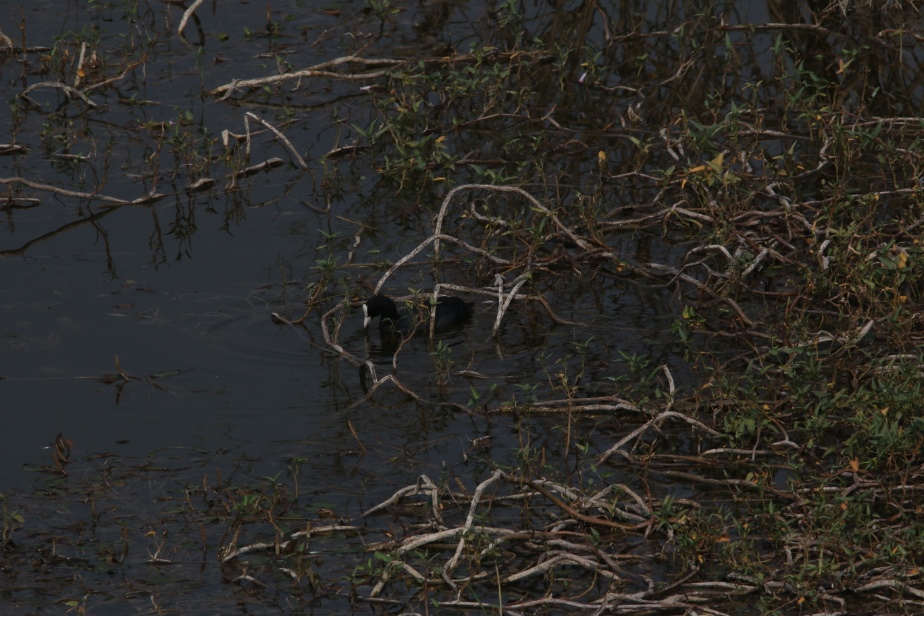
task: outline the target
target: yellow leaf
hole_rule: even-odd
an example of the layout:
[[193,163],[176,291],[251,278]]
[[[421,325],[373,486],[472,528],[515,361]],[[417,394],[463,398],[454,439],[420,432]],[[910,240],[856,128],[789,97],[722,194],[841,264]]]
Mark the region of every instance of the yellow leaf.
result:
[[855,472],[859,471],[859,462],[856,458],[850,461],[850,465],[851,469]]
[[444,135],[439,137],[435,140],[436,142],[437,143],[443,143],[447,137]]
[[706,167],[705,165],[699,165],[699,166],[692,168],[688,171],[689,174],[698,173],[704,171],[705,171]]
[[889,407],[887,406],[880,410],[881,415],[885,416],[888,412],[889,411]]
[[724,158],[724,152],[717,156],[708,163],[712,170],[716,172],[721,172],[723,164]]
[[903,252],[899,253],[898,257],[896,260],[896,268],[901,269],[907,267],[908,257],[907,253],[903,251]]
[[82,78],[86,77],[86,71],[82,68],[81,68],[77,70],[77,73],[78,77]]
[[841,503],[840,506],[843,511],[846,511],[848,508],[847,504],[845,503]]
[[606,162],[606,154],[607,153],[602,150],[600,150],[597,154],[597,163],[601,165],[602,165],[605,160]]

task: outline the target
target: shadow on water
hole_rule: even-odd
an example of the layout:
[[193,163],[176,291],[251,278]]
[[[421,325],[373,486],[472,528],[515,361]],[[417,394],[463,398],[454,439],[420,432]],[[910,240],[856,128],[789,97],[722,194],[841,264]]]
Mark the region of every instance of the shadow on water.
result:
[[[0,333],[0,405],[4,413],[0,612],[151,613],[671,613],[920,612],[919,566],[920,414],[921,192],[921,15],[910,1],[492,3],[360,1],[316,7],[285,0],[266,7],[246,3],[36,2],[0,17],[0,73],[10,112],[0,119]],[[434,289],[475,302],[474,318],[454,331],[402,341],[363,328],[359,302],[377,292],[425,297]]]

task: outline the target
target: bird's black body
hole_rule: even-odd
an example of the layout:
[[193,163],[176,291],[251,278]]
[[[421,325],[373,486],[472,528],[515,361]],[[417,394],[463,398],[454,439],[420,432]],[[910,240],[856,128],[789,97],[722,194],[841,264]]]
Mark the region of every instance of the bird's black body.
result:
[[[391,298],[383,295],[377,295],[367,300],[363,305],[364,319],[363,328],[367,328],[372,318],[379,317],[379,331],[384,334],[405,336],[416,330],[423,332],[429,332],[429,326],[424,314],[419,308],[409,309],[406,305],[399,308]],[[465,301],[456,297],[441,297],[437,299],[435,318],[435,331],[441,332],[460,326],[471,317],[473,313],[474,303]]]

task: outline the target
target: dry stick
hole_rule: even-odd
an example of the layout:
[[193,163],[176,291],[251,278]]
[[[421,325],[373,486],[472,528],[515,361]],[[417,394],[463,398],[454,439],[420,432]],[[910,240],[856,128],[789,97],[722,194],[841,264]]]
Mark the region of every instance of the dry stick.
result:
[[405,64],[406,60],[388,59],[367,59],[353,55],[338,58],[315,65],[306,69],[285,74],[247,80],[235,80],[212,90],[209,94],[216,95],[224,93],[229,96],[234,90],[241,88],[259,87],[296,79],[301,79],[307,77],[327,77],[348,80],[356,80],[373,79],[389,75],[388,71],[384,70],[355,74],[338,73],[326,70],[348,63],[361,64],[367,66],[394,66]]
[[[738,486],[763,491],[767,491],[779,496],[793,498],[793,493],[774,488],[776,487],[762,485],[757,482],[753,481],[729,478],[721,479],[708,478],[691,473],[678,471],[663,470],[659,472],[666,477],[681,479],[708,485],[721,487]],[[833,493],[842,491],[844,487],[811,487],[802,490],[807,493],[817,492],[829,492]]]
[[221,557],[221,562],[225,563],[243,554],[257,550],[262,550],[276,547],[275,543],[255,543],[253,544],[247,545],[236,550],[229,551]]
[[[680,614],[697,614],[703,613],[710,615],[724,616],[728,614],[716,610],[705,604],[711,598],[700,596],[693,596],[689,594],[679,594],[657,601],[652,601],[639,597],[639,594],[608,594],[607,598],[612,600],[618,607],[619,614],[631,615],[646,614],[666,614],[676,612]],[[685,609],[682,613],[678,609]]]
[[438,297],[441,284],[437,283],[434,287],[431,297],[430,306],[430,310],[428,314],[428,325],[429,323],[428,333],[429,341],[433,342],[435,337],[436,321],[436,316]]
[[718,250],[723,253],[726,258],[728,262],[732,263],[736,260],[731,254],[726,247],[718,244],[713,244],[709,245],[705,245],[694,248],[690,250],[688,254],[703,252],[714,250]]
[[438,494],[438,487],[425,475],[421,475],[415,484],[403,488],[396,492],[387,500],[371,508],[360,515],[361,519],[367,517],[396,503],[404,496],[421,493],[423,488],[427,489],[427,492],[431,497],[434,513],[437,514],[439,501]]
[[599,224],[607,229],[613,229],[628,228],[635,229],[645,223],[652,221],[658,222],[663,220],[667,214],[671,213],[672,209],[665,209],[637,218],[618,221],[603,221]]
[[328,318],[334,313],[343,309],[339,303],[321,317],[322,335],[325,343],[354,366],[359,367],[365,364],[372,372],[374,381],[375,377],[374,367],[370,361],[365,362],[347,351],[340,345],[331,338],[327,323]]
[[481,534],[490,534],[503,535],[518,534],[517,530],[506,528],[499,528],[474,525],[467,529],[459,527],[444,530],[427,534],[416,535],[402,541],[401,546],[396,550],[400,554],[404,554],[422,546],[436,542],[441,542],[464,534],[469,531]]
[[[365,402],[371,400],[372,396],[384,383],[389,382],[393,383],[398,389],[412,399],[418,402],[426,402],[417,394],[405,386],[393,375],[387,375],[380,379],[375,379],[374,368],[370,359],[365,363],[373,375],[373,386],[365,394],[363,398],[348,407],[345,411],[350,411]],[[448,403],[453,406],[460,407],[462,411],[469,411],[461,405],[452,403]]]
[[548,489],[554,489],[562,496],[574,501],[581,499],[581,495],[570,488],[546,479],[539,479],[534,481]]
[[401,570],[410,575],[422,584],[426,584],[427,580],[425,576],[404,561],[395,560],[388,563],[380,579],[369,593],[369,598],[377,598],[381,593],[388,581],[397,570]]
[[430,244],[438,240],[438,237],[435,233],[425,240],[408,254],[401,258],[386,271],[381,278],[374,289],[374,293],[378,294],[387,279],[399,268],[405,263],[414,257]]
[[251,134],[249,120],[245,113],[244,121],[245,127],[245,153],[246,161],[250,163],[251,147]]
[[645,267],[655,271],[660,270],[673,275],[675,279],[680,279],[692,285],[716,299],[724,302],[733,308],[744,322],[750,326],[754,326],[754,322],[750,319],[733,299],[722,295],[714,291],[707,286],[691,276],[683,273],[679,270],[673,267],[661,264],[654,263],[650,263],[645,266],[638,266],[632,267],[642,273],[651,274],[650,272],[646,272]]
[[367,451],[359,437],[356,431],[351,422],[347,420],[348,429],[349,429],[352,435],[357,442],[361,449],[363,454],[365,455]]
[[662,421],[667,418],[672,417],[679,418],[703,430],[713,436],[719,436],[721,433],[710,428],[702,423],[679,412],[673,411],[663,411],[628,435],[613,446],[597,459],[597,464],[603,464],[613,454],[620,450],[623,445],[645,432],[653,425]]
[[324,533],[339,533],[353,531],[358,532],[363,531],[363,527],[348,525],[329,525],[331,526],[315,527],[306,530],[296,532],[291,535],[292,539],[297,539],[303,537],[309,538],[314,535]]
[[74,88],[79,87],[83,65],[85,59],[86,49],[86,42],[84,41],[81,45],[80,53],[78,62],[75,73],[74,84]]
[[554,551],[550,559],[530,568],[508,576],[503,579],[503,583],[512,583],[537,574],[542,574],[552,569],[562,563],[579,565],[605,578],[614,579],[620,579],[619,575],[615,573],[600,569],[600,564],[590,559],[580,557],[570,553],[562,553]]
[[436,241],[441,240],[454,243],[463,247],[468,251],[479,255],[499,265],[510,265],[514,262],[504,258],[496,256],[483,249],[469,244],[464,241],[453,236],[440,233],[442,234],[434,234],[436,237]]
[[673,406],[674,400],[675,390],[675,386],[673,378],[666,364],[661,366],[669,385],[669,397],[664,409],[669,409]]
[[261,171],[270,169],[285,164],[284,160],[277,157],[273,157],[262,162],[238,171],[233,171],[226,186],[226,190],[232,190],[238,188],[238,180],[255,174]]
[[12,40],[0,30],[0,44],[3,44],[11,53],[15,52],[15,47]]
[[[650,509],[641,496],[636,493],[627,486],[623,484],[612,484],[587,499],[591,503],[602,503],[602,499],[610,492],[617,489],[628,494],[639,507],[643,511],[650,515],[651,513]],[[604,506],[609,507],[610,503],[605,503]],[[629,513],[625,513],[634,516],[639,516]]]
[[413,330],[413,331],[406,336],[401,335],[401,340],[397,346],[392,357],[392,369],[397,372],[397,360],[398,356],[403,348],[413,337],[414,332],[416,332],[416,323]]
[[[290,152],[297,161],[299,165],[302,169],[307,169],[307,164],[298,152],[286,137],[270,123],[264,119],[250,112],[245,112],[245,123],[247,118],[251,118],[263,125],[275,134],[277,137]],[[249,134],[249,125],[248,127],[248,136]]]
[[884,588],[893,589],[924,600],[924,592],[914,587],[895,579],[878,579],[866,584],[854,588],[855,591],[862,592],[871,591]]
[[403,497],[407,495],[416,494],[419,489],[418,485],[412,485],[403,488],[395,492],[390,498],[383,502],[374,506],[360,515],[360,518],[365,518],[398,502]]
[[[552,536],[546,541],[545,546],[556,548],[562,550],[568,551],[574,554],[591,554],[602,558],[605,554],[598,548],[589,544],[573,542]],[[605,562],[609,566],[614,570],[619,566],[611,558]],[[578,536],[587,540],[587,535],[578,532]]]
[[498,284],[498,310],[496,319],[492,331],[492,336],[496,337],[501,325],[504,314],[522,286],[527,282],[531,273],[527,272],[517,277],[514,281],[514,285],[511,291],[505,299],[503,295],[503,279],[500,274],[496,275],[496,280]]
[[[632,405],[619,404],[615,405],[601,404],[575,405],[569,405],[566,401],[558,405],[552,406],[545,404],[530,404],[529,409],[530,414],[543,413],[559,413],[570,409],[576,413],[588,413],[611,412],[627,410],[628,411],[638,411],[638,408]],[[516,409],[516,405],[511,404],[490,410],[495,413],[511,413]]]
[[[573,614],[602,614],[593,612],[597,608],[592,604],[585,604],[570,600],[565,600],[549,597],[529,601],[508,603],[503,606],[504,612],[497,612],[502,615],[536,614],[535,610],[528,612],[518,612],[521,607],[531,608],[538,606],[566,607],[582,610]],[[485,602],[455,600],[451,601],[441,601],[438,606],[462,609],[475,609],[473,614],[485,614],[485,610],[488,606]],[[561,610],[550,613],[553,614],[566,614]]]
[[625,400],[619,398],[615,395],[604,395],[606,396],[588,397],[578,397],[567,399],[554,399],[543,402],[547,405],[566,405],[570,403],[579,405],[597,403],[603,403],[608,401],[619,403],[618,407],[621,409],[627,409],[635,411],[639,411],[638,407]]
[[[391,75],[389,70],[372,71],[364,73],[340,73],[330,70],[344,64],[350,63],[373,67],[378,66],[393,67],[408,64],[407,60],[383,58],[366,58],[356,55],[350,55],[324,62],[305,69],[284,74],[246,80],[234,80],[230,83],[217,87],[209,93],[214,96],[224,94],[226,98],[237,89],[257,87],[274,84],[294,79],[299,80],[310,77],[323,77],[344,80],[369,80]],[[483,59],[472,54],[427,59],[423,62],[432,65],[449,65],[460,62],[479,62]],[[536,54],[515,52],[515,53],[495,55],[512,60],[519,57],[535,57]],[[539,59],[553,56],[539,51]]]
[[133,200],[129,201],[96,193],[88,193],[68,190],[51,185],[34,182],[21,177],[17,177],[0,178],[0,185],[11,184],[21,184],[37,190],[40,190],[65,196],[88,200],[97,200],[110,204],[122,206],[137,205],[145,205],[162,199],[165,195],[153,192]]
[[699,456],[703,457],[720,454],[735,454],[752,456],[752,460],[757,455],[766,455],[775,454],[775,452],[770,450],[739,449],[737,448],[714,448],[709,450],[701,452]]
[[35,89],[43,87],[57,88],[65,91],[69,96],[78,98],[84,102],[87,106],[96,108],[97,104],[90,100],[84,93],[69,85],[59,82],[40,82],[32,85],[19,94],[20,97],[28,100],[35,105],[40,107],[37,102],[28,97],[28,94]]
[[464,525],[462,529],[462,535],[457,546],[456,551],[452,558],[445,564],[444,571],[448,573],[452,572],[458,564],[463,549],[465,545],[465,536],[469,531],[474,523],[475,512],[480,500],[481,496],[487,487],[501,479],[507,476],[502,470],[498,469],[493,473],[491,477],[480,483],[473,494],[470,508]]
[[[575,244],[586,251],[591,251],[592,247],[559,220],[557,216],[540,203],[536,198],[526,191],[518,187],[512,186],[503,186],[479,184],[466,184],[453,188],[445,197],[436,221],[436,232],[440,234],[443,218],[452,197],[461,190],[485,190],[490,192],[515,193],[525,198],[538,210],[549,217],[557,227]],[[439,255],[439,244],[437,243],[434,250],[435,257]],[[604,253],[604,256],[616,257],[612,253]]]
[[177,30],[177,36],[182,37],[188,21],[203,2],[203,0],[195,0],[184,13],[181,20]]
[[[452,236],[439,233],[435,233],[422,242],[409,253],[397,261],[385,272],[376,285],[374,289],[374,293],[378,294],[384,285],[385,281],[396,271],[406,263],[415,257],[427,246],[432,243],[438,242],[441,240],[454,242],[469,250],[489,259],[494,262],[501,265],[511,265],[510,261],[505,259],[489,255],[486,251],[468,244]],[[461,290],[469,290],[469,288],[458,287],[443,283],[442,287],[455,288]]]
[[722,581],[702,581],[704,582],[685,583],[683,587],[704,590],[710,590],[715,589],[718,593],[723,595],[727,594],[744,595],[758,590],[757,585],[747,585],[734,583],[730,583]]
[[84,92],[89,92],[123,79],[127,76],[129,72],[145,62],[143,60],[139,60],[128,65],[124,71],[119,75],[113,77],[90,85],[85,86],[82,90]]
[[[598,602],[583,603],[575,601],[552,597],[544,597],[533,600],[515,601],[506,605],[506,608],[517,612],[509,614],[538,614],[537,608],[555,608],[560,610],[553,611],[553,614],[566,614],[566,611],[559,607],[571,609],[575,611],[567,614],[601,615],[606,608],[606,598],[604,598],[602,603]],[[452,606],[452,604],[443,602],[440,606]]]
[[743,278],[745,278],[751,274],[764,260],[769,253],[770,255],[770,248],[763,247],[760,253],[753,259],[751,263],[746,269],[742,271],[741,276]]
[[[580,327],[588,327],[586,323],[567,320],[558,316],[552,309],[548,302],[544,297],[525,294],[516,294],[514,299],[524,301],[532,301],[539,302],[545,309],[550,318],[556,323],[560,325],[568,325]],[[470,293],[476,295],[480,295],[494,298],[498,297],[497,293],[485,290],[456,285],[447,283],[443,283],[440,288]],[[445,239],[445,235],[441,236]]]
[[[829,29],[816,24],[796,23],[766,23],[764,24],[731,24],[721,25],[716,28],[717,31],[743,31],[748,33],[786,31],[808,31],[825,37],[834,38],[846,38],[848,35],[846,33]],[[893,51],[899,51],[896,47],[876,36],[865,37],[866,41],[872,42],[886,49]]]
[[683,214],[691,218],[701,220],[714,225],[714,221],[713,217],[690,210],[683,208],[681,208],[675,205],[669,209],[669,213],[678,213]]
[[654,516],[642,523],[634,524],[625,524],[583,514],[559,499],[549,491],[538,483],[529,479],[523,478],[512,480],[529,486],[539,492],[556,505],[573,517],[581,521],[592,524],[622,530],[632,530],[643,529],[651,526],[654,522]]

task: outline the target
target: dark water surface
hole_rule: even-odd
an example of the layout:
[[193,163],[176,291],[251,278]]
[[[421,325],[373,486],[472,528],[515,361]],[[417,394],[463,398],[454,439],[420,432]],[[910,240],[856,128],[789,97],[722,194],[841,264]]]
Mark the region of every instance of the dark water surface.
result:
[[[154,102],[136,109],[106,100],[112,114],[92,114],[78,141],[58,151],[91,158],[72,167],[48,154],[36,138],[45,116],[29,111],[18,127],[18,142],[31,148],[27,156],[0,158],[3,176],[20,176],[72,190],[90,190],[130,200],[150,190],[180,192],[152,206],[127,207],[45,237],[63,226],[88,218],[84,204],[68,196],[48,196],[40,207],[16,211],[0,237],[6,255],[0,265],[1,391],[7,417],[0,482],[7,487],[24,487],[33,475],[22,467],[42,462],[57,432],[72,440],[77,455],[108,451],[136,457],[167,446],[264,450],[269,443],[301,436],[346,448],[356,444],[345,426],[346,408],[362,396],[354,369],[342,370],[320,347],[316,318],[305,334],[271,324],[270,311],[299,316],[299,290],[312,281],[315,260],[327,257],[318,229],[347,236],[357,228],[337,217],[362,219],[376,212],[377,237],[363,241],[358,262],[400,256],[423,238],[419,224],[391,226],[387,193],[379,204],[371,183],[346,186],[328,215],[311,209],[327,207],[317,189],[317,162],[307,174],[290,169],[248,178],[239,193],[186,197],[166,169],[159,174],[157,186],[137,181],[157,141],[144,133],[144,123],[166,122],[165,141],[187,113],[191,121],[181,129],[187,136],[205,128],[213,137],[225,128],[242,134],[242,110],[203,96],[201,92],[233,79],[264,75],[276,56],[300,68],[340,55],[350,27],[369,26],[364,4],[341,4],[325,13],[296,2],[273,4],[274,15],[284,23],[285,35],[271,43],[265,35],[245,36],[264,27],[267,7],[237,2],[203,7],[198,12],[209,34],[196,54],[173,37],[153,45],[144,71],[123,94]],[[164,31],[146,31],[163,20],[176,25],[182,12],[158,3],[87,5],[52,3],[23,10],[28,45],[54,47],[55,38],[82,31],[98,36],[116,49],[145,34],[164,38]],[[292,95],[295,123],[285,134],[309,160],[318,158],[338,144],[332,115],[361,124],[363,101],[355,84],[310,85]],[[479,304],[477,321],[449,339],[457,362],[466,357],[483,372],[521,379],[518,359],[538,346],[556,354],[556,337],[567,347],[568,337],[534,331],[535,323],[510,321],[501,340],[507,347],[499,357],[488,340],[494,307]],[[632,351],[654,332],[661,301],[652,297],[640,302],[624,295],[614,302],[601,296],[602,305],[574,308],[589,320],[620,321],[620,338],[602,349]],[[355,424],[398,450],[409,443],[402,410],[354,410]],[[401,356],[403,377],[425,381],[433,366],[429,348],[417,342]],[[471,430],[469,419],[449,417],[436,433],[418,438],[455,441]],[[360,356],[365,345],[358,315],[344,325],[342,342]],[[7,55],[2,70],[9,100],[19,91],[18,61]],[[136,377],[155,376],[156,387],[141,379],[122,385],[102,383],[100,376],[115,374],[115,356],[126,373]],[[343,91],[348,110],[334,106],[312,111],[309,106],[335,97],[330,89]],[[32,96],[49,107],[60,104],[59,91],[40,88]],[[271,156],[286,156],[282,147],[263,138],[253,146]],[[423,271],[407,281],[425,288],[433,283]],[[409,34],[400,20],[392,34],[399,43]],[[188,227],[178,239],[170,230],[177,220]],[[84,117],[72,112],[63,123],[83,123]],[[456,44],[450,27],[440,35]],[[192,23],[186,33],[196,42]],[[343,17],[353,11],[356,23]]]

